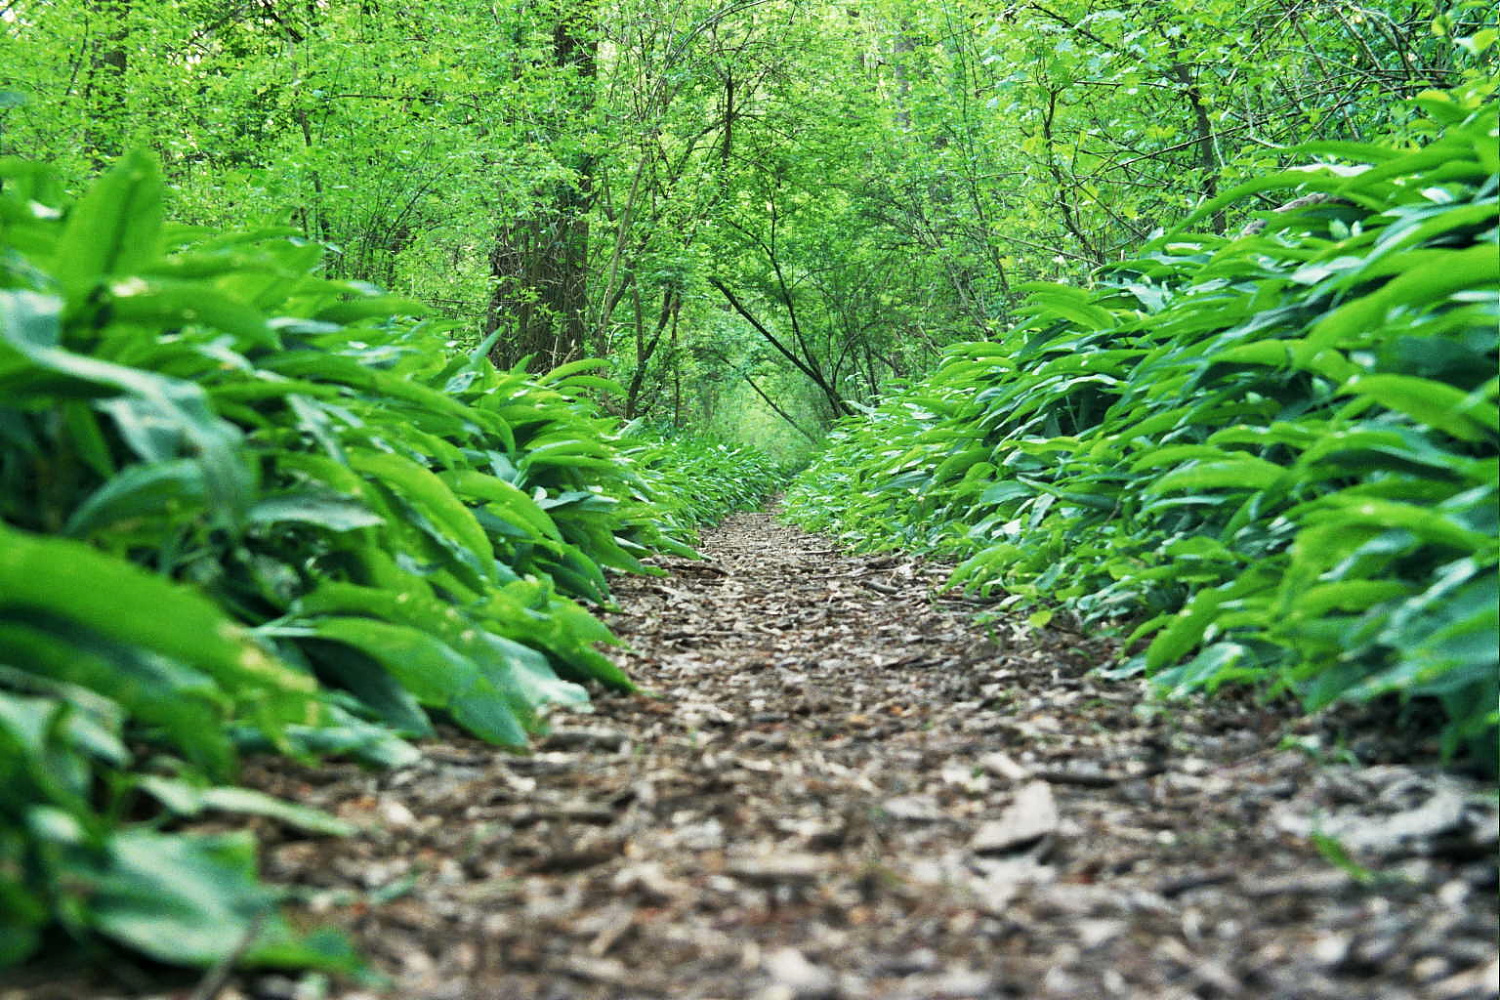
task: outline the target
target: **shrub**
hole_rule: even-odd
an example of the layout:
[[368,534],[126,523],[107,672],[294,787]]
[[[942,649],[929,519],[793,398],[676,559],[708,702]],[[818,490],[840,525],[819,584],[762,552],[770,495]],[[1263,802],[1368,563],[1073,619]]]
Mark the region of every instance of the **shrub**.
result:
[[1166,690],[1212,689],[1232,680],[1295,692],[1309,708],[1388,695],[1437,699],[1447,711],[1446,754],[1466,745],[1493,767],[1497,716],[1497,359],[1500,273],[1496,110],[1433,93],[1424,98],[1436,136],[1422,145],[1324,143],[1304,150],[1340,161],[1286,171],[1242,186],[1199,210],[1190,223],[1247,196],[1266,192],[1319,193],[1293,209],[1264,213],[1265,228],[1233,239],[1179,232],[1150,243],[1135,259],[1103,271],[1092,289],[1033,285],[1022,323],[993,343],[957,344],[934,375],[837,431],[834,445],[787,494],[792,518],[861,546],[901,545],[962,558],[953,581],[1016,605],[1064,604],[1089,621],[1135,621],[1128,639],[1151,641],[1122,671],[1145,670]]
[[[543,727],[545,706],[586,702],[585,681],[632,686],[597,646],[614,638],[578,601],[607,602],[606,570],[639,571],[647,553],[685,552],[687,502],[672,505],[670,480],[631,460],[586,394],[608,386],[577,364],[536,379],[460,354],[421,305],[320,276],[321,248],[284,229],[232,234],[172,226],[161,217],[162,183],[150,156],[130,154],[74,205],[62,204],[42,167],[4,160],[0,204],[0,781],[0,967],[27,958],[51,926],[81,937],[99,935],[164,961],[206,966],[246,943],[245,963],[352,969],[356,959],[338,939],[296,936],[273,913],[274,896],[255,881],[251,841],[165,832],[162,826],[205,810],[263,812],[322,833],[343,829],[327,816],[230,786],[241,751],[352,755],[373,764],[403,763],[438,712],[481,738],[517,748]],[[131,813],[154,817],[148,825],[121,823]]]

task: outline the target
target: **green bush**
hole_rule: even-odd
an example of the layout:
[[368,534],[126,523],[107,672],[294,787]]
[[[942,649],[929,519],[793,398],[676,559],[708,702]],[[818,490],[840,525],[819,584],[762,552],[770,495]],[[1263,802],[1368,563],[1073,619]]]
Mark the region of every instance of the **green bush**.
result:
[[[633,459],[585,394],[611,386],[580,363],[536,379],[454,352],[445,325],[421,319],[423,306],[319,275],[323,250],[288,231],[225,233],[174,227],[161,217],[162,182],[150,156],[130,154],[74,205],[64,205],[40,166],[0,160],[0,642],[0,968],[30,956],[50,927],[83,939],[97,935],[164,961],[205,966],[250,940],[245,963],[352,969],[357,962],[340,940],[296,936],[273,913],[274,896],[255,881],[250,841],[172,834],[170,823],[206,810],[266,813],[321,833],[342,829],[329,817],[230,786],[241,751],[349,755],[373,764],[403,763],[438,712],[481,738],[518,748],[544,727],[544,707],[585,703],[587,680],[628,689],[631,683],[597,647],[614,638],[578,601],[608,602],[606,570],[639,571],[650,552],[690,553],[683,540],[698,503],[671,499],[678,481]],[[125,814],[155,816],[147,825],[121,825]]]
[[934,375],[836,432],[833,445],[787,494],[792,519],[860,546],[906,546],[964,559],[953,580],[1014,605],[1066,605],[1087,620],[1137,623],[1128,638],[1150,644],[1122,670],[1146,670],[1171,692],[1248,681],[1296,693],[1309,708],[1391,694],[1439,700],[1448,713],[1445,753],[1466,744],[1491,767],[1496,755],[1497,665],[1497,342],[1500,318],[1497,200],[1500,178],[1496,110],[1431,93],[1423,98],[1435,136],[1422,145],[1326,143],[1303,150],[1334,160],[1247,183],[1199,210],[1195,220],[1252,195],[1324,195],[1264,216],[1264,229],[1234,239],[1180,232],[1158,239],[1132,260],[1102,272],[1092,290],[1033,285],[1022,323],[993,343],[957,344]]

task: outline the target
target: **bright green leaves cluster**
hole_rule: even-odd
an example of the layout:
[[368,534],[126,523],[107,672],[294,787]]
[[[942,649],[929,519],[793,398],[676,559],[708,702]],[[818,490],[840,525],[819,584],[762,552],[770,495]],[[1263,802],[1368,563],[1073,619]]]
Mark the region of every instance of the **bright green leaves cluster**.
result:
[[762,452],[742,445],[732,445],[704,435],[636,429],[625,441],[631,460],[650,470],[661,518],[680,532],[690,531],[694,525],[716,523],[730,513],[752,509],[759,505],[787,479],[785,473]]
[[[96,933],[167,962],[211,964],[251,937],[245,961],[349,969],[355,961],[337,941],[297,937],[274,915],[272,895],[254,881],[252,844],[239,838],[198,838],[118,825],[126,813],[190,816],[208,810],[263,814],[318,833],[342,829],[327,817],[228,786],[242,750],[343,754],[387,766],[416,756],[402,738],[429,734],[437,712],[486,740],[519,747],[544,726],[544,706],[585,704],[587,680],[629,689],[631,683],[598,649],[614,638],[579,601],[608,602],[606,571],[640,571],[651,552],[691,553],[681,540],[699,502],[671,504],[674,484],[635,459],[584,393],[610,388],[580,364],[535,380],[455,352],[443,325],[417,319],[424,307],[319,275],[322,249],[286,232],[225,233],[174,227],[163,221],[161,180],[150,156],[130,154],[73,206],[59,204],[43,169],[0,161],[0,662],[0,877],[1,965],[26,958],[50,924],[81,937]],[[699,469],[710,496],[732,488]],[[125,749],[144,740],[156,750],[146,761]],[[669,444],[654,459],[675,468]]]
[[956,345],[935,375],[838,432],[834,445],[788,495],[794,519],[864,545],[906,545],[965,558],[954,580],[1018,605],[1066,604],[1088,620],[1139,621],[1130,638],[1149,642],[1132,664],[1174,692],[1246,680],[1296,692],[1309,707],[1388,694],[1437,699],[1448,711],[1447,752],[1465,745],[1492,764],[1497,713],[1497,503],[1500,414],[1496,407],[1500,298],[1495,107],[1465,108],[1434,94],[1426,102],[1448,128],[1423,148],[1339,145],[1305,150],[1355,162],[1277,174],[1229,193],[1224,202],[1256,192],[1280,201],[1311,190],[1330,199],[1266,214],[1263,230],[1235,238],[1181,234],[1160,238],[1135,259],[1102,272],[1093,291],[1044,285],[1033,290],[1021,323],[998,342]]

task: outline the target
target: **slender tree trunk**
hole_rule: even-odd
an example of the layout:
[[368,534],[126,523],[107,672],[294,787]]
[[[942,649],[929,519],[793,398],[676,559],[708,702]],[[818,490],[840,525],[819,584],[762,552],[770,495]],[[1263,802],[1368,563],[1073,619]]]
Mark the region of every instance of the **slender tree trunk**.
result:
[[720,152],[721,169],[727,173],[730,167],[733,144],[733,130],[736,113],[735,98],[735,81],[732,67],[724,72],[724,103],[725,107],[724,114],[722,142]]
[[[320,240],[327,240],[326,223],[324,208],[324,188],[319,171],[314,168],[307,173],[313,190],[313,197],[310,204],[306,203],[299,206],[296,211],[303,229],[309,234]],[[299,107],[295,112],[305,150],[311,153],[315,146],[315,142],[309,118],[305,109]]]
[[664,289],[661,307],[654,330],[648,338],[645,332],[642,305],[638,286],[632,286],[635,321],[636,363],[627,391],[624,417],[627,421],[639,416],[640,400],[649,368],[649,364],[670,324],[675,332],[676,321],[682,305],[681,295],[676,288],[669,285]]
[[1053,126],[1060,90],[1053,89],[1048,92],[1047,103],[1041,119],[1047,168],[1057,187],[1054,204],[1060,215],[1064,228],[1074,237],[1081,249],[1094,264],[1102,264],[1106,261],[1104,256],[1096,250],[1083,228],[1074,200],[1077,195],[1077,183],[1065,175],[1057,157],[1057,147],[1053,132]]
[[671,339],[673,383],[673,427],[679,429],[683,426],[682,413],[682,367],[680,361],[680,349],[676,319],[674,318],[671,329]]
[[[1181,61],[1173,64],[1173,74],[1182,86],[1194,117],[1199,166],[1202,173],[1201,188],[1203,198],[1208,201],[1217,196],[1220,165],[1213,134],[1213,125],[1206,110],[1198,84],[1190,67]],[[1221,209],[1212,216],[1212,230],[1222,236],[1226,230],[1226,214]]]

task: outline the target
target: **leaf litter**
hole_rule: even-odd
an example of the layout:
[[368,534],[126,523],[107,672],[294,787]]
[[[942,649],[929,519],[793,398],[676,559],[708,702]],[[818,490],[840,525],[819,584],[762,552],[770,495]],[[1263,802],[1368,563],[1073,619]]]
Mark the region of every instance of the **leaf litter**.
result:
[[[815,998],[1200,997],[1476,1000],[1500,995],[1494,786],[1432,767],[1391,762],[1413,756],[1393,727],[1367,717],[1353,720],[1362,765],[1317,748],[1338,746],[1352,721],[1332,712],[1309,720],[1241,694],[1167,704],[1145,697],[1139,682],[1091,676],[1113,653],[1100,637],[1003,618],[977,625],[972,602],[940,593],[946,570],[899,557],[849,557],[763,513],[737,515],[704,536],[705,562],[664,560],[669,577],[619,579],[612,625],[630,644],[622,663],[651,696],[599,693],[590,712],[560,714],[534,754],[514,755],[446,729],[415,766],[376,774],[335,762],[311,768],[267,758],[246,769],[249,786],[330,812],[361,830],[351,838],[313,839],[271,817],[257,819],[267,877],[289,887],[300,922],[344,927],[387,981],[385,988],[271,974],[239,974],[211,991],[223,1000],[731,998],[811,1000]],[[0,989],[0,1000],[193,996],[193,982],[164,987],[160,971],[118,964],[102,982],[56,971]]]

